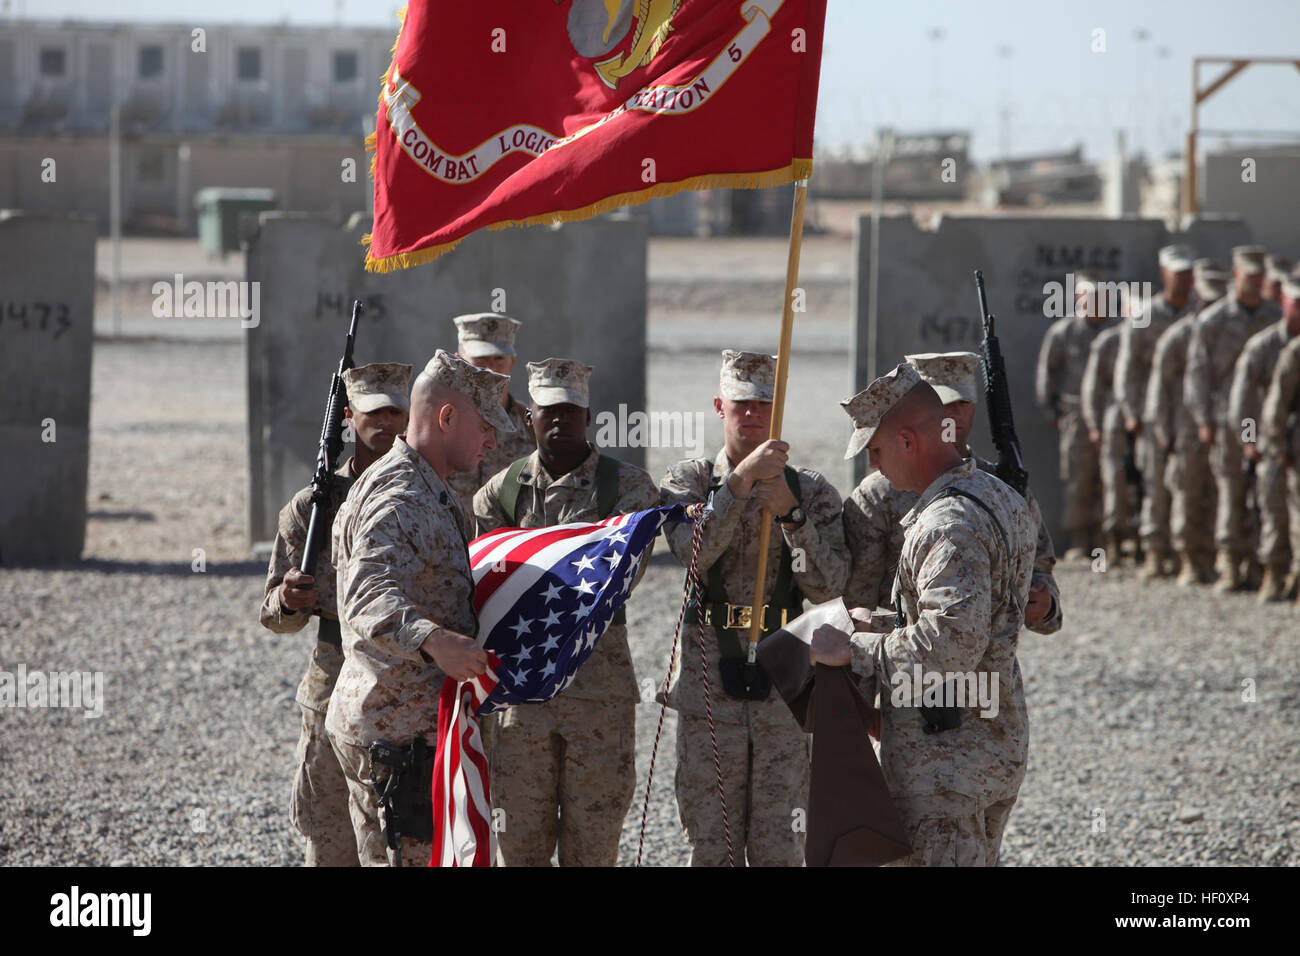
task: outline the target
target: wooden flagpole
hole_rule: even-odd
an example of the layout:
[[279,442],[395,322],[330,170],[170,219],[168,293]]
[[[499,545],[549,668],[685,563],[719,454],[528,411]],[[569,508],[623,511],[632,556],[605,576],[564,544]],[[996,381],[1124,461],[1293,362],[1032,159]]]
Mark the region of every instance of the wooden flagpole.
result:
[[[793,296],[798,277],[807,186],[807,179],[795,183],[793,208],[788,251],[786,283],[779,348],[777,358],[775,387],[770,426],[770,439],[777,439],[781,437],[793,324]],[[756,663],[756,649],[762,630],[768,551],[773,522],[771,512],[765,508],[761,512],[758,548],[746,660],[751,664]]]

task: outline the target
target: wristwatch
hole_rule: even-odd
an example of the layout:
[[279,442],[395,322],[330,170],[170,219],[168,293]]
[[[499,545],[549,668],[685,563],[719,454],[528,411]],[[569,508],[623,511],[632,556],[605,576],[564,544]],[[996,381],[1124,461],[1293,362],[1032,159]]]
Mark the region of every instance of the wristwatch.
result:
[[802,507],[796,504],[787,515],[779,516],[777,520],[784,524],[789,524],[802,525],[806,519]]

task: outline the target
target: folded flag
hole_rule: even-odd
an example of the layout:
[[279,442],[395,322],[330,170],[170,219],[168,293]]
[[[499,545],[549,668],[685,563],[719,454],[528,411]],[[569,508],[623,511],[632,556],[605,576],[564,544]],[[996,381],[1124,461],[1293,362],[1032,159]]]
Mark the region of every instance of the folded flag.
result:
[[437,747],[433,774],[434,840],[430,866],[489,865],[496,852],[487,765],[477,718],[513,706],[549,701],[567,688],[628,596],[641,566],[664,522],[688,520],[687,506],[675,505],[611,517],[597,523],[574,523],[534,529],[502,528],[472,540],[469,549],[475,584],[475,606],[489,661],[486,672],[460,685],[448,678],[441,689]]
[[373,140],[374,221],[365,268],[382,273],[433,259],[479,228],[574,220],[685,189],[773,186],[809,177],[826,0],[411,0],[382,86]]

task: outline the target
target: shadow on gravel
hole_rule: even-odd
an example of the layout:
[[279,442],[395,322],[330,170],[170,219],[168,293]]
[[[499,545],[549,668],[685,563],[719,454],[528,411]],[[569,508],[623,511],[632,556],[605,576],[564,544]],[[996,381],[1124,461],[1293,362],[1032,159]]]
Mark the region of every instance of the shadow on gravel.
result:
[[[11,569],[57,571],[85,571],[112,574],[145,574],[180,577],[191,577],[200,572],[194,571],[188,562],[118,561],[99,559],[89,559],[84,561],[56,564],[22,564],[18,563],[0,564],[2,568]],[[266,561],[251,561],[237,562],[208,562],[203,574],[208,577],[232,578],[239,577],[266,576]]]
[[129,521],[156,522],[156,517],[153,512],[143,511],[111,511],[97,510],[87,512],[87,519],[118,521]]

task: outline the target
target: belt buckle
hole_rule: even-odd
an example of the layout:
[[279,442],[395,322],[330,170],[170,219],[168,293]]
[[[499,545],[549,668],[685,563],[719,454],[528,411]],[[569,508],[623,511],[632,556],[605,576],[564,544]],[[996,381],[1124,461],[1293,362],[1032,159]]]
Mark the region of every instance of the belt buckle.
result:
[[752,616],[752,606],[746,605],[737,605],[727,604],[726,628],[730,629],[747,629],[751,626]]

